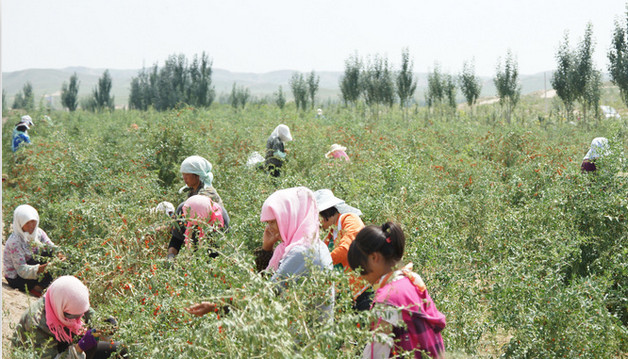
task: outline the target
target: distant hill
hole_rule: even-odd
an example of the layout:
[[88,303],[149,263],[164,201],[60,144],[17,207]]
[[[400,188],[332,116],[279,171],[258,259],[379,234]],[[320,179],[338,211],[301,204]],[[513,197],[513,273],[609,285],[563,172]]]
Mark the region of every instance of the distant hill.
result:
[[[8,106],[12,105],[15,94],[22,89],[23,85],[28,81],[32,83],[36,98],[42,101],[52,101],[54,108],[60,108],[60,90],[63,82],[68,82],[71,75],[76,72],[80,81],[79,96],[83,97],[91,94],[104,70],[81,67],[70,67],[62,69],[32,69],[2,73],[2,86],[6,93],[6,102]],[[232,72],[221,69],[214,69],[212,79],[218,97],[222,94],[229,94],[234,82],[239,86],[244,86],[248,88],[253,96],[262,97],[272,95],[281,85],[287,97],[291,98],[289,79],[295,71],[289,70],[283,70],[264,73],[252,73]],[[131,70],[125,70],[109,69],[112,79],[112,92],[117,106],[127,106],[131,79],[138,74],[139,69]],[[335,101],[340,99],[339,81],[344,72],[324,72],[316,72],[320,79],[318,99],[322,101],[330,100]],[[544,87],[551,88],[550,81],[551,72],[546,72],[546,84],[544,84],[544,73],[521,76],[522,93],[526,94],[544,89]],[[427,85],[427,73],[416,73],[419,80],[416,97],[422,103]],[[483,84],[482,97],[495,96],[495,88],[491,77],[482,77]],[[461,100],[460,91],[458,93]]]

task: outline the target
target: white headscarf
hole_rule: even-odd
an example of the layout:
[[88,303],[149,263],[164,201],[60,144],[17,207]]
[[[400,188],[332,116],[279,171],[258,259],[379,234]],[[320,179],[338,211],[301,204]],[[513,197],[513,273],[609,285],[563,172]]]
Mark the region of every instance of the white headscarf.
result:
[[[182,163],[180,169],[180,173],[189,173],[198,175],[203,183],[205,187],[211,186],[213,181],[212,164],[201,156],[194,155],[186,158]],[[179,192],[188,187],[185,185]]]
[[608,139],[604,137],[598,137],[594,138],[591,144],[590,149],[585,156],[583,160],[593,160],[600,157],[610,154],[610,150],[609,146]]
[[[13,233],[25,239],[27,243],[36,242],[40,242],[39,237],[39,216],[37,210],[29,205],[25,204],[17,207],[14,212],[14,217],[12,227]],[[22,228],[25,224],[32,220],[36,220],[37,224],[32,234],[27,232],[23,232]]]
[[276,136],[280,138],[283,141],[287,142],[288,141],[293,141],[290,131],[289,127],[283,124],[279,124],[274,130],[271,134],[271,136]]

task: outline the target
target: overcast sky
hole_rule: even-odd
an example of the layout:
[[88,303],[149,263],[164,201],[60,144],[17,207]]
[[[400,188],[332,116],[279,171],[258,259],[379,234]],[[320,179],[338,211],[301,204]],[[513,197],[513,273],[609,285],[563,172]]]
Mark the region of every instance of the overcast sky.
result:
[[238,72],[267,72],[276,70],[317,71],[343,71],[346,58],[356,51],[361,56],[379,54],[388,58],[395,67],[399,64],[401,49],[408,46],[416,72],[428,72],[437,61],[445,72],[459,73],[464,61],[475,58],[476,74],[492,76],[499,58],[510,48],[518,60],[520,73],[531,74],[553,69],[555,51],[567,30],[573,47],[581,40],[587,23],[591,21],[596,42],[595,61],[597,67],[606,71],[606,57],[616,19],[625,20],[626,0],[358,0],[219,0],[57,0],[2,0],[2,72],[33,68],[61,68],[72,66],[118,69],[136,69],[162,62],[169,54],[182,53],[190,57],[204,51],[213,59],[213,67]]

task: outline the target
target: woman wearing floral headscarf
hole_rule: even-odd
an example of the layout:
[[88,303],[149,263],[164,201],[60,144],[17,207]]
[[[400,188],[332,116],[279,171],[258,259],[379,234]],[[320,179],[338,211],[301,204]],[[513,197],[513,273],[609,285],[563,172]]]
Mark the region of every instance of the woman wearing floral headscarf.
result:
[[[48,263],[40,260],[40,256],[49,256],[57,247],[39,226],[39,216],[37,210],[31,206],[26,204],[18,206],[15,210],[12,227],[12,232],[5,245],[3,261],[3,271],[9,286],[23,291],[27,289],[32,295],[39,297],[44,289],[51,283],[52,277],[46,271]],[[63,255],[58,256],[63,259]]]
[[[201,156],[189,156],[182,163],[180,169],[185,185],[179,191],[179,193],[188,192],[188,199],[195,195],[202,195],[210,198],[212,202],[221,207],[221,209],[224,227],[228,229],[229,217],[221,199],[216,190],[212,185],[213,178],[212,167],[211,163]],[[184,221],[178,221],[177,225],[173,226],[171,230],[172,235],[168,248],[168,258],[172,260],[178,253],[185,240],[184,231]],[[183,203],[181,203],[175,211],[175,215],[179,217],[182,215]]]
[[[90,358],[108,358],[117,351],[119,343],[108,341],[99,341],[99,337],[106,333],[87,328],[86,324],[93,317],[94,313],[90,306],[88,289],[80,280],[73,276],[63,276],[56,279],[50,286],[44,296],[30,306],[23,314],[17,326],[13,341],[14,347],[29,348],[36,348],[41,351],[41,358],[65,358],[69,359]],[[115,325],[115,320],[111,317],[108,322]],[[74,337],[81,338],[74,345]]]
[[267,141],[267,149],[265,166],[273,177],[278,177],[280,174],[280,170],[286,157],[286,152],[284,146],[284,142],[293,141],[289,127],[283,124],[279,124],[273,131]]

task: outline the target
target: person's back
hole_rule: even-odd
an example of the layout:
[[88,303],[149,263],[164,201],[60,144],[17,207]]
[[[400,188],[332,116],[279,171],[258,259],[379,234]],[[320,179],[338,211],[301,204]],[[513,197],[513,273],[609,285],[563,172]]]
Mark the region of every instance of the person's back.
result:
[[20,148],[26,144],[30,144],[31,143],[30,138],[27,133],[28,128],[26,126],[20,125],[21,126],[17,126],[13,134],[12,145],[12,151],[15,152]]

